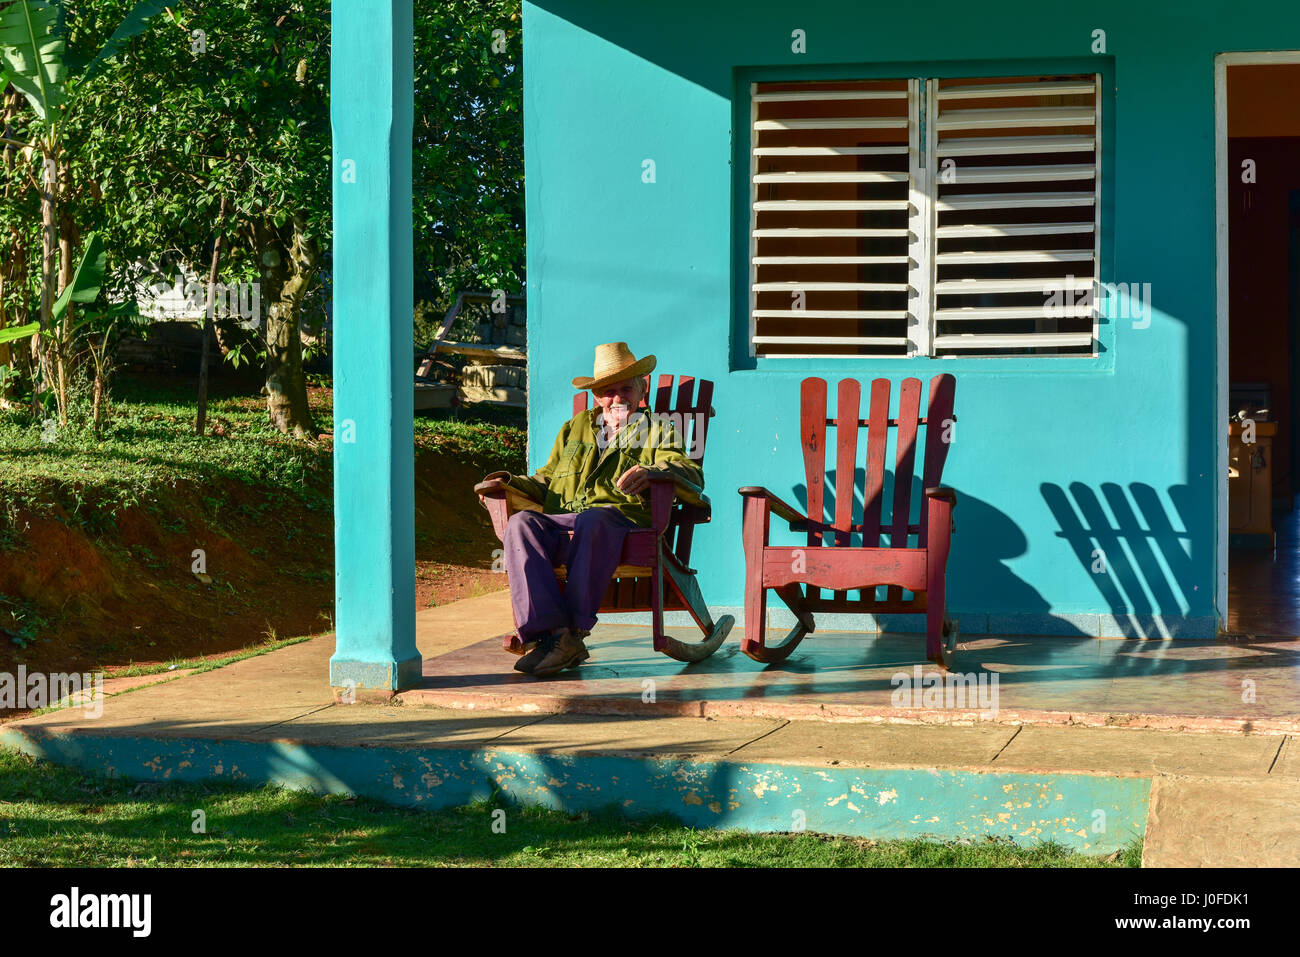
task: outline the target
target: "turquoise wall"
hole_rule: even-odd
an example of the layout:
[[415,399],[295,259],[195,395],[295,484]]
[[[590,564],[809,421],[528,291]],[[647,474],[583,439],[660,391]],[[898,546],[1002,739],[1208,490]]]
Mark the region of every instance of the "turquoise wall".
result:
[[[739,485],[760,484],[799,502],[804,481],[797,437],[799,381],[807,375],[905,378],[956,374],[958,431],[944,478],[959,494],[948,587],[950,609],[973,616],[1038,615],[1070,632],[1078,620],[1153,616],[1207,622],[1214,615],[1216,388],[1213,56],[1218,51],[1300,48],[1300,3],[1099,1],[1085,6],[1037,2],[893,4],[747,2],[612,4],[598,0],[542,0],[524,4],[525,132],[531,380],[529,417],[531,465],[542,465],[554,432],[570,413],[570,378],[589,371],[595,343],[625,339],[637,353],[657,353],[660,370],[714,379],[718,388],[705,472],[715,520],[697,534],[693,559],[711,605],[742,604]],[[750,360],[747,356],[744,160],[748,139],[746,85],[751,78],[814,78],[847,66],[860,75],[963,75],[1097,69],[1106,82],[1103,280],[1151,284],[1153,305],[1149,329],[1118,319],[1103,327],[1099,359]],[[1100,576],[1089,568],[1093,548],[1104,548],[1110,568]],[[792,54],[789,35],[795,27],[807,32],[807,54]],[[1092,31],[1106,30],[1106,54],[1092,55]],[[645,158],[656,160],[657,183],[641,182]]]
[[[339,747],[284,739],[260,741],[44,733],[46,729],[10,724],[0,731],[0,745],[44,760],[145,781],[230,781],[245,784],[270,784],[317,793],[363,795],[394,804],[432,811],[498,798],[515,805],[560,810],[573,815],[612,809],[629,818],[669,814],[687,826],[789,833],[795,829],[884,840],[983,840],[987,835],[1031,848],[1049,840],[1082,853],[1106,854],[1145,836],[1152,778],[1104,773],[997,773],[972,770],[823,766],[701,759],[699,755],[666,757],[535,752],[496,748],[386,747],[375,741],[364,747]],[[1108,826],[1095,831],[1099,811]]]

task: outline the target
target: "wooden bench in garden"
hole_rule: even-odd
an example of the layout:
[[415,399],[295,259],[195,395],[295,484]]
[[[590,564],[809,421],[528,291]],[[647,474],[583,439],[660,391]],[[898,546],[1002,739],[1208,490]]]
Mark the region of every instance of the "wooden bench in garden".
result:
[[[946,616],[945,585],[956,493],[940,484],[952,434],[955,379],[950,373],[932,378],[926,416],[920,415],[921,381],[912,377],[902,382],[897,418],[889,418],[891,382],[884,378],[872,381],[868,419],[859,419],[860,385],[854,378],[839,381],[836,416],[827,417],[827,382],[808,377],[801,384],[801,438],[807,487],[807,516],[761,486],[743,487],[743,538],[746,561],[744,653],[760,662],[782,661],[815,626],[814,612],[926,613],[927,658],[949,668],[958,629]],[[771,588],[795,614],[798,623],[780,644],[768,645],[765,639],[766,593]],[[807,531],[807,547],[775,546],[768,544],[770,516],[787,521],[792,531]],[[925,428],[919,524],[910,524],[911,499],[919,428]],[[892,504],[887,518],[883,513],[886,446],[890,428],[897,428]],[[859,428],[866,430],[867,444],[862,520],[854,522]],[[834,428],[834,519],[824,521],[828,428]],[[884,599],[876,598],[879,586],[888,586]],[[852,536],[860,536],[861,547],[851,547]],[[848,591],[861,589],[859,598],[849,598]],[[904,588],[913,595],[904,600]]]
[[[524,296],[507,296],[502,293],[464,291],[459,293],[428,348],[417,354],[415,410],[450,407],[454,402],[482,402],[524,409],[527,403],[526,300]],[[465,307],[479,307],[486,320],[475,324],[468,334],[479,341],[465,342],[448,341],[447,337],[458,317],[470,313]],[[458,385],[437,380],[438,354],[463,356],[467,361],[460,372]]]

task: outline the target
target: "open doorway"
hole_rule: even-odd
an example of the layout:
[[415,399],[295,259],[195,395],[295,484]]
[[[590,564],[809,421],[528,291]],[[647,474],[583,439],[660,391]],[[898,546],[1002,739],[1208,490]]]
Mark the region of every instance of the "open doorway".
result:
[[1220,427],[1227,431],[1226,466],[1221,475],[1219,527],[1219,606],[1226,634],[1300,635],[1300,381],[1300,105],[1300,52],[1292,53],[1224,54],[1216,59],[1216,109],[1219,138],[1218,226],[1219,248]]

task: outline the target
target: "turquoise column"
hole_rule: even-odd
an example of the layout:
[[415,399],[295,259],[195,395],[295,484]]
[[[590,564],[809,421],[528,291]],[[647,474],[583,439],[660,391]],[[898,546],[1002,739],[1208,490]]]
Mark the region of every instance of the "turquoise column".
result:
[[422,667],[415,641],[414,590],[412,135],[413,113],[413,0],[332,0],[331,116],[333,133],[334,457],[336,651],[330,661],[330,685],[359,696],[385,694],[416,683]]

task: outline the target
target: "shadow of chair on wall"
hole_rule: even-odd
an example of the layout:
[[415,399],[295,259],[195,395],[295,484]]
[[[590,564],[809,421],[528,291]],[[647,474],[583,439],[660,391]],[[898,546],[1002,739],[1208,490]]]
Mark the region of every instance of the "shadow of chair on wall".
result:
[[1173,486],[1167,492],[1178,521],[1169,514],[1153,486],[1133,482],[1126,489],[1117,483],[1102,483],[1098,489],[1081,482],[1072,482],[1067,489],[1047,482],[1039,488],[1060,529],[1056,534],[1068,542],[1116,618],[1133,626],[1138,634],[1149,634],[1159,616],[1180,616],[1207,599],[1199,594],[1190,549],[1188,486]]

